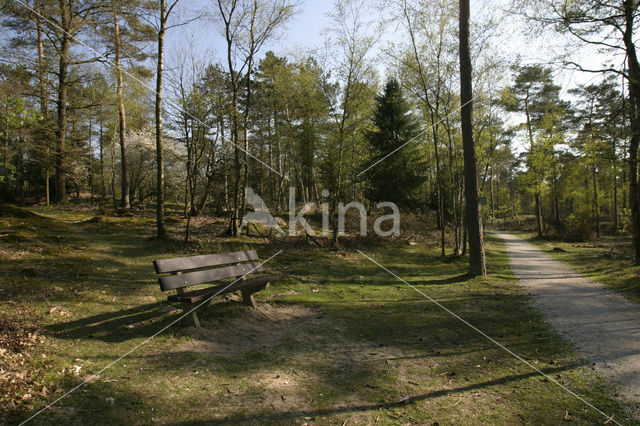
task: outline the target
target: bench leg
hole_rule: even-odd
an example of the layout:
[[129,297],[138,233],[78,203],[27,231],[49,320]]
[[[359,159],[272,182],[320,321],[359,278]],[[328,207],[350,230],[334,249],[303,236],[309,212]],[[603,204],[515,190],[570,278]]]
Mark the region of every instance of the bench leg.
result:
[[[188,317],[191,317],[191,321],[196,328],[200,328],[200,324],[196,309],[193,312],[185,317],[185,321],[189,322]],[[193,307],[193,305],[189,304],[185,304],[183,305],[183,309],[185,313],[189,312]]]
[[211,297],[209,301],[206,304],[206,308],[210,308],[213,304],[215,300],[215,297]]
[[244,305],[250,306],[256,309],[257,305],[253,295],[254,292],[253,292],[249,290],[241,290]]
[[193,322],[193,323],[196,328],[201,328],[200,325],[199,319],[196,311],[195,311],[191,314]]
[[242,289],[241,292],[244,304],[251,307],[256,308],[257,306],[256,302],[254,298],[253,294],[264,289],[268,288],[269,283],[265,283],[265,284],[255,287],[248,289]]

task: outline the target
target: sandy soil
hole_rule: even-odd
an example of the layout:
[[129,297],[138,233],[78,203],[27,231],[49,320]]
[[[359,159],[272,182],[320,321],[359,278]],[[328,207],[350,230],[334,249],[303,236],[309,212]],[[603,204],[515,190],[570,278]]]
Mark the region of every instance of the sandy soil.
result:
[[535,307],[539,309],[554,328],[572,342],[588,361],[596,372],[603,376],[607,382],[615,386],[622,395],[634,401],[640,401],[640,305],[630,301],[624,297],[577,273],[567,265],[552,258],[541,250],[516,236],[506,233],[496,233],[500,238],[504,239],[511,266],[520,283],[533,295]]

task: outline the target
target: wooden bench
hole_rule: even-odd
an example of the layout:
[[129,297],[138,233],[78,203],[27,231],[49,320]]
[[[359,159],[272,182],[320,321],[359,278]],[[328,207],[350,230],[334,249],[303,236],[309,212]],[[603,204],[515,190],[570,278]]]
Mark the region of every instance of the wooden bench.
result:
[[[197,305],[210,298],[206,306],[210,306],[213,301],[213,296],[237,291],[241,292],[244,304],[255,308],[256,304],[253,294],[259,291],[266,289],[269,283],[284,278],[285,275],[275,274],[251,277],[247,280],[246,276],[263,270],[255,249],[228,253],[204,255],[157,260],[153,261],[155,271],[159,275],[158,280],[162,291],[176,290],[176,294],[168,296],[169,301],[182,302],[185,312],[193,309],[193,305]],[[217,285],[194,289],[187,292],[186,288],[203,284],[217,282]],[[195,327],[200,327],[199,320],[195,309],[191,315]],[[235,279],[225,283],[220,280]]]

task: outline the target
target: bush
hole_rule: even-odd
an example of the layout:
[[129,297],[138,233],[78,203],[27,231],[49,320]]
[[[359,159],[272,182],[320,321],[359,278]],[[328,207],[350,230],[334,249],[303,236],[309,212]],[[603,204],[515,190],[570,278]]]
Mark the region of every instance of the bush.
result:
[[491,225],[496,229],[507,231],[528,231],[535,232],[536,228],[536,219],[534,215],[522,215],[512,218],[498,219]]
[[583,242],[590,239],[593,231],[591,221],[586,217],[579,217],[573,214],[571,214],[566,218],[564,226],[564,237],[566,241],[577,242]]
[[631,222],[631,210],[627,208],[623,209],[621,209],[619,213],[620,214],[619,219],[619,225],[622,232],[626,232],[630,230]]

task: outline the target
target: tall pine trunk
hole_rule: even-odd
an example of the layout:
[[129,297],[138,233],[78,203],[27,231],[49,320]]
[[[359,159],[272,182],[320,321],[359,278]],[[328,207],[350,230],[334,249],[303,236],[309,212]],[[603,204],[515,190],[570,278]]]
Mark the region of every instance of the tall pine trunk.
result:
[[[48,126],[48,102],[46,90],[43,43],[43,39],[40,9],[40,2],[36,1],[35,11],[36,13],[37,39],[38,61],[38,69],[40,100],[40,110],[42,117],[42,122],[46,126]],[[44,140],[44,160],[45,182],[45,202],[47,206],[50,205],[50,181],[49,158],[49,144],[48,131]]]
[[60,0],[61,26],[63,31],[59,53],[58,87],[57,96],[57,116],[56,139],[55,166],[55,199],[57,203],[62,203],[66,201],[66,184],[65,153],[67,110],[67,104],[68,66],[70,42],[69,34],[68,30],[71,24],[71,12],[68,6],[64,0]]
[[623,38],[627,55],[629,84],[630,106],[630,113],[631,135],[629,143],[628,161],[629,173],[629,198],[632,220],[631,230],[636,263],[640,263],[640,185],[638,179],[638,150],[640,143],[640,65],[637,58],[633,35],[634,28],[633,27],[635,15],[634,8],[634,2],[631,0],[625,0],[623,3],[626,22],[625,30]]

